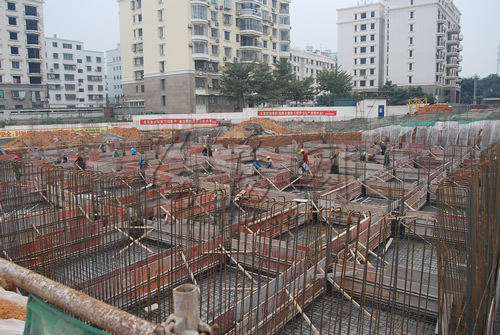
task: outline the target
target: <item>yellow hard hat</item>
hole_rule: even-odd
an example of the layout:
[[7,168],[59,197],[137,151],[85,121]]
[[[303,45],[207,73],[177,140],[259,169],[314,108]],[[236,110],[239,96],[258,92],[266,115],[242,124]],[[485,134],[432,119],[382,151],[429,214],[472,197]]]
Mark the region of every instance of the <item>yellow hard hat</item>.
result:
[[203,148],[206,148],[206,145],[203,145]]
[[271,157],[269,156],[265,157],[268,159],[271,159]]
[[255,159],[258,161],[260,161],[260,158]]
[[304,149],[301,149],[299,153],[303,153],[304,151]]

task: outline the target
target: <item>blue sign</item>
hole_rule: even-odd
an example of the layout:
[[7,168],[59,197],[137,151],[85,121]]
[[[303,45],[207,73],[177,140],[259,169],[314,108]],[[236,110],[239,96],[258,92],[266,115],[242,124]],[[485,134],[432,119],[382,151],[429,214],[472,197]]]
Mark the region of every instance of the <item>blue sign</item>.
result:
[[378,118],[382,118],[384,117],[385,107],[384,105],[379,105],[378,108]]

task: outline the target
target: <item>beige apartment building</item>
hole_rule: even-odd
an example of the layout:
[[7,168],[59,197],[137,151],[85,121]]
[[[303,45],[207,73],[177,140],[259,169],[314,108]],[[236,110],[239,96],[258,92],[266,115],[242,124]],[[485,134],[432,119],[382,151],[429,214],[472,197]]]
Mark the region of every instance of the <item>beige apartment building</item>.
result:
[[124,102],[130,106],[144,106],[147,113],[161,112],[166,113],[198,113],[234,111],[234,106],[226,97],[220,96],[218,88],[221,73],[227,64],[236,62],[249,63],[256,61],[271,64],[275,63],[281,58],[290,58],[290,0],[148,0],[119,0],[122,65],[122,83]]

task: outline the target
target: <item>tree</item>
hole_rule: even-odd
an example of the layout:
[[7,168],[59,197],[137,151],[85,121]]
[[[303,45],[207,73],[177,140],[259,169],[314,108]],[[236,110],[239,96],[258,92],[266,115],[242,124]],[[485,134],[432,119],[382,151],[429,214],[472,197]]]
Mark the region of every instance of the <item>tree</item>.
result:
[[500,77],[496,74],[490,74],[490,75],[486,77],[481,79],[478,84],[478,87],[480,92],[480,96],[483,98],[496,98],[500,97]]
[[295,101],[296,107],[300,103],[308,101],[314,100],[315,94],[315,88],[312,86],[314,82],[314,77],[308,77],[303,80],[297,79],[290,82],[289,87],[289,91],[288,98],[293,101]]
[[348,94],[352,89],[352,76],[351,76],[339,67],[334,68],[336,69],[319,71],[316,79],[319,85],[319,90],[330,93],[334,97],[342,97]]
[[274,81],[273,86],[273,92],[274,102],[280,105],[284,105],[289,98],[290,86],[291,82],[295,79],[295,75],[293,74],[292,67],[290,63],[287,58],[281,58],[275,65],[273,72]]
[[261,63],[255,63],[253,69],[253,70],[248,79],[250,82],[250,87],[251,91],[249,96],[248,101],[250,105],[257,105],[264,104],[270,102],[273,98],[274,80],[270,65]]
[[233,63],[235,64],[229,64],[227,69],[223,72],[220,83],[221,92],[232,100],[237,102],[238,108],[243,108],[247,107],[246,97],[250,94],[255,91],[252,85],[250,78],[256,64]]
[[473,104],[474,96],[474,79],[475,78],[472,77],[468,78],[463,78],[460,85],[461,87],[461,102],[464,103],[469,104]]
[[427,97],[428,103],[435,103],[436,100],[433,94],[426,94],[420,86],[411,86],[407,88],[399,88],[394,84],[390,81],[387,81],[382,88],[381,91],[387,94],[389,98],[389,105],[404,105],[408,104],[408,100],[412,98],[423,98]]

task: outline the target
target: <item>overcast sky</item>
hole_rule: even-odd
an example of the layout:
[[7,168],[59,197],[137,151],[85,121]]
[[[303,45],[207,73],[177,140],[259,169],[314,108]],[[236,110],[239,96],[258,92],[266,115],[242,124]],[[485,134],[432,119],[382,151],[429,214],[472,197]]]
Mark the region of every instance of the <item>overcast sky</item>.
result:
[[[113,49],[119,41],[119,29],[118,4],[116,0],[45,0],[44,8],[45,22],[45,36],[51,36],[57,33],[57,37],[83,41],[85,49],[91,50],[102,51]],[[497,67],[498,49],[500,45],[500,26],[498,16],[500,12],[500,0],[454,0],[456,5],[462,13],[462,32],[464,36],[463,47],[463,76],[471,76],[477,74],[481,77],[496,73]],[[356,5],[358,0],[291,0],[292,45],[305,48],[308,44],[317,49],[328,49],[337,52],[337,29],[336,25],[337,15],[336,9]]]

